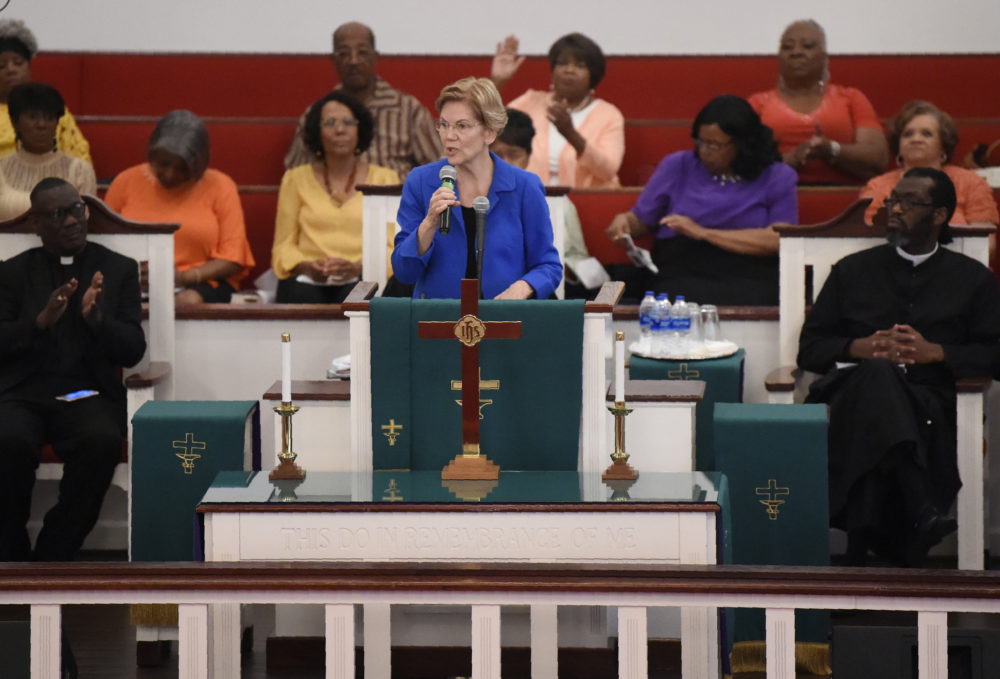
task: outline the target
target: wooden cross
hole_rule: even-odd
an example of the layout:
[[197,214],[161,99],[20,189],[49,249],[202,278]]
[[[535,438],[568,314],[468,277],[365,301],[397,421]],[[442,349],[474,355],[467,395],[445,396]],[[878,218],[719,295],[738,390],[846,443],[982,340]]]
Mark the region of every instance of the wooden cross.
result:
[[499,468],[480,454],[480,433],[479,410],[480,392],[479,369],[479,343],[486,339],[519,339],[522,334],[521,321],[483,321],[478,318],[479,289],[477,279],[462,279],[461,284],[461,318],[455,322],[421,321],[418,326],[418,337],[428,339],[457,339],[462,345],[462,454],[455,458],[442,472],[442,479],[474,480],[495,479],[499,477]]

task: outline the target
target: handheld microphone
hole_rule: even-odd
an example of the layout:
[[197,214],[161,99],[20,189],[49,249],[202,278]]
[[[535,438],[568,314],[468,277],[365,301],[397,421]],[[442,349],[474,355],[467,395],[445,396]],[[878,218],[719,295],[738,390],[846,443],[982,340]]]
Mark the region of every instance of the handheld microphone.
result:
[[[439,170],[439,178],[441,181],[441,186],[449,188],[454,191],[456,187],[457,172],[453,166],[446,164]],[[442,234],[448,234],[450,230],[450,224],[451,208],[449,207],[440,214],[440,219],[438,231]]]
[[490,203],[488,198],[484,196],[477,196],[473,202],[473,208],[475,212],[476,222],[476,241],[477,263],[477,277],[481,282],[482,278],[482,270],[484,247],[486,218]]

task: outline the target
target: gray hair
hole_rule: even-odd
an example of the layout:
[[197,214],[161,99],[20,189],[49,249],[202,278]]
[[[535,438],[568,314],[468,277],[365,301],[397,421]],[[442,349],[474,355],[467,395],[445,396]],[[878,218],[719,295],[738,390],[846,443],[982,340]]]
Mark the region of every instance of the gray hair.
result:
[[21,43],[27,52],[28,59],[33,58],[38,51],[38,43],[33,33],[22,20],[12,19],[4,19],[0,21],[0,41],[17,41]]
[[170,112],[160,119],[150,137],[147,149],[147,155],[155,149],[161,149],[180,157],[185,162],[193,180],[200,179],[207,168],[210,154],[209,140],[205,126],[197,115],[187,110],[176,110]]

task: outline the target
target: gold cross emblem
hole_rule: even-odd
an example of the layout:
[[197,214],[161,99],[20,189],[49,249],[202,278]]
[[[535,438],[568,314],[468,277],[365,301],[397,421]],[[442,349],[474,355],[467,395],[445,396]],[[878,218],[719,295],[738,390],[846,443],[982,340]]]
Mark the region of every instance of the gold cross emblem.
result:
[[395,479],[390,479],[389,483],[383,493],[382,500],[392,502],[398,502],[404,499]]
[[780,497],[787,497],[790,493],[790,488],[786,487],[778,487],[775,479],[769,479],[767,487],[758,487],[754,490],[757,496],[765,497],[758,501],[766,507],[767,515],[770,520],[777,520],[778,516],[778,507],[786,502]]
[[680,363],[676,369],[668,371],[668,379],[680,379],[682,380],[695,379],[700,379],[700,371],[696,369],[690,369],[688,363],[684,362],[685,363]]
[[[481,367],[479,370],[479,388],[481,393],[484,390],[500,390],[500,380],[483,380],[481,377]],[[479,420],[484,419],[483,408],[495,402],[491,399],[480,398],[479,407]],[[451,380],[451,391],[462,391],[462,380]],[[456,398],[455,403],[461,406],[463,401]]]
[[182,452],[174,454],[182,460],[182,466],[186,475],[192,474],[194,467],[194,461],[202,456],[192,451],[199,450],[203,451],[206,450],[206,443],[202,441],[195,441],[193,433],[187,432],[184,440],[172,441],[172,448],[176,450],[182,450]]
[[380,426],[383,431],[383,435],[387,437],[389,446],[394,446],[397,440],[400,431],[404,428],[403,425],[399,425],[394,422],[394,418],[391,418],[388,424],[382,425]]

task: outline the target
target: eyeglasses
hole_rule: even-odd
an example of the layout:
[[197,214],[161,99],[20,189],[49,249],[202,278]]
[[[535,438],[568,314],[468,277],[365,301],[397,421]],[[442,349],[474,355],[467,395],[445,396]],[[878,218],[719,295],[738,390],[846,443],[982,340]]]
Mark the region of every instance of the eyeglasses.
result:
[[479,122],[474,122],[465,120],[461,120],[455,123],[450,123],[440,119],[435,122],[436,129],[441,133],[447,134],[449,131],[454,130],[457,134],[462,135],[482,124]]
[[701,149],[705,149],[713,152],[717,152],[730,145],[734,142],[730,141],[720,142],[705,140],[695,137],[694,142],[697,147]]
[[321,126],[325,128],[335,128],[338,124],[342,124],[347,128],[356,127],[359,125],[359,121],[352,118],[347,118],[341,119],[332,118],[321,121]]
[[81,221],[86,218],[87,209],[85,203],[78,201],[67,206],[59,207],[49,210],[34,210],[33,213],[43,219],[56,223],[62,223],[69,214],[76,219]]
[[934,203],[930,202],[920,201],[904,196],[902,197],[892,192],[885,201],[885,207],[890,213],[897,204],[903,212],[907,212],[911,210],[915,207],[933,207]]

